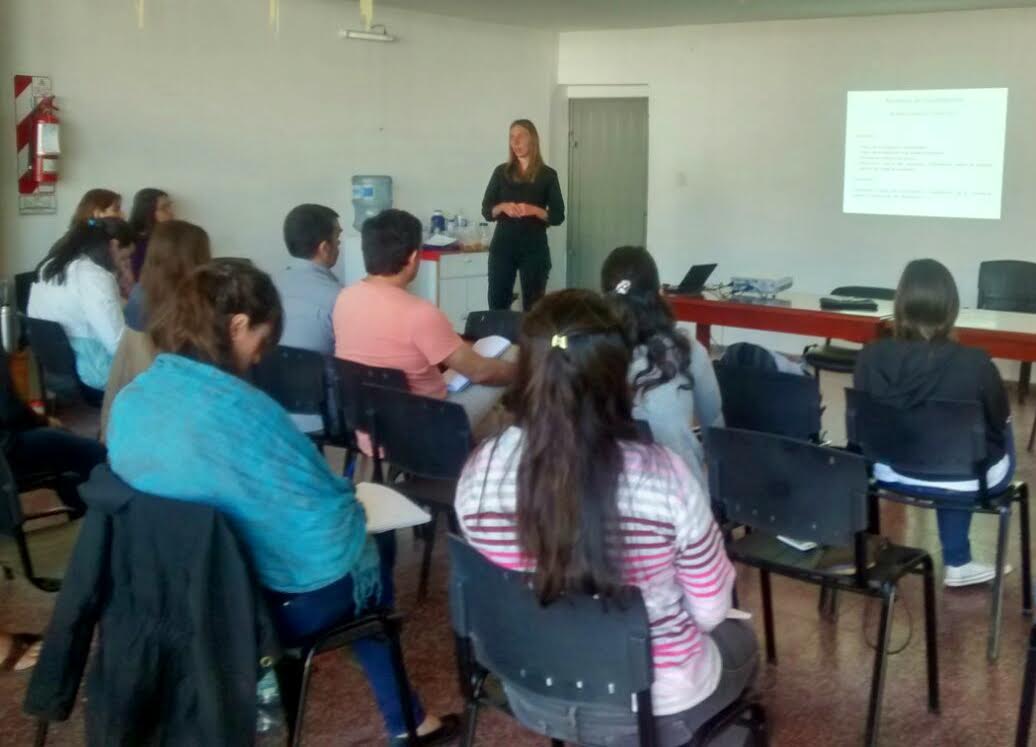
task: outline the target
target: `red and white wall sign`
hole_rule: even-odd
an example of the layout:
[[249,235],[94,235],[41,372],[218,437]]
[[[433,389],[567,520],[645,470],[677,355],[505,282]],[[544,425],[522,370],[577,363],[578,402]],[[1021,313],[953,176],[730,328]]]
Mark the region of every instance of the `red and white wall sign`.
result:
[[35,117],[37,107],[43,99],[53,95],[51,80],[48,76],[14,75],[14,82],[18,186],[20,214],[51,214],[57,211],[56,184],[39,184],[34,178],[32,157]]

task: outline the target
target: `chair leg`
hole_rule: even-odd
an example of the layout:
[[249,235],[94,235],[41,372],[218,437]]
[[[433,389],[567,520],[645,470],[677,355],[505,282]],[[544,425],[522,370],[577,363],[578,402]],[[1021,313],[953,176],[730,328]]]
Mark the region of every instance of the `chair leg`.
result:
[[870,747],[876,747],[878,743],[878,730],[880,718],[881,704],[884,690],[888,648],[891,635],[892,619],[896,591],[895,587],[889,587],[884,591],[882,612],[875,656],[869,707],[864,744]]
[[431,512],[431,518],[429,523],[425,525],[425,547],[424,547],[418,592],[418,600],[422,601],[426,598],[427,594],[433,552],[436,536],[437,523],[439,514],[438,510],[434,509]]
[[307,694],[309,682],[311,674],[312,660],[314,655],[314,651],[310,650],[307,655],[304,662],[298,696],[298,701],[295,724],[292,735],[291,743],[292,747],[301,747],[302,741]]
[[836,622],[838,615],[839,597],[838,590],[825,584],[820,587],[820,592],[818,602],[818,613],[821,618],[829,622]]
[[47,593],[54,593],[60,591],[61,581],[57,579],[45,578],[36,576],[29,549],[27,539],[22,528],[19,526],[14,529],[13,534],[19,553],[21,563],[26,579],[35,587]]
[[33,743],[34,747],[44,747],[46,743],[49,725],[48,721],[41,719],[37,722],[37,726]]
[[1007,539],[1010,519],[1010,505],[1002,507],[999,511],[999,522],[995,560],[995,575],[993,583],[990,616],[990,627],[988,636],[987,655],[987,661],[991,663],[996,661],[999,653],[1000,635],[1003,601],[1003,567],[1006,560]]
[[297,724],[302,705],[299,697],[302,692],[303,664],[302,660],[292,657],[284,656],[278,662],[275,669],[279,693],[289,736],[289,744],[295,744]]
[[754,747],[768,747],[769,743],[769,727],[765,711],[760,703],[754,703],[751,707],[751,722],[750,727],[753,737]]
[[925,556],[923,563],[923,569],[926,657],[929,701],[928,706],[930,712],[938,714],[940,707],[937,638],[937,621],[936,617],[934,564],[930,556]]
[[1027,450],[1032,453],[1035,443],[1036,445],[1036,416],[1034,416],[1033,424],[1028,441]]
[[1033,705],[1036,698],[1036,625],[1030,632],[1029,648],[1027,653],[1023,679],[1022,694],[1016,730],[1016,747],[1028,747],[1032,721]]
[[1018,488],[1019,517],[1020,529],[1022,576],[1022,582],[1023,614],[1030,615],[1033,607],[1032,596],[1031,559],[1029,514],[1028,487],[1027,483],[1021,483]]
[[1027,361],[1023,361],[1020,366],[1019,377],[1018,398],[1020,403],[1025,404],[1029,390],[1031,376],[1032,362]]
[[767,661],[771,664],[777,664],[776,648],[774,628],[770,575],[769,571],[764,570],[760,570],[760,579],[763,605],[765,638]]
[[414,713],[414,709],[410,686],[404,663],[400,638],[400,622],[396,617],[385,621],[386,633],[390,646],[393,667],[397,684],[399,700],[403,712],[409,747],[418,747],[417,725]]

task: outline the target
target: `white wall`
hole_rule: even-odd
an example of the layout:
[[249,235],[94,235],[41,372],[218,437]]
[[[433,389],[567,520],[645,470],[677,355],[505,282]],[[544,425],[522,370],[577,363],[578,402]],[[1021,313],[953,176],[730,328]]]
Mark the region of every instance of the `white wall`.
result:
[[[140,186],[157,186],[171,191],[182,216],[208,229],[218,254],[249,256],[271,270],[286,256],[280,233],[285,212],[299,202],[320,202],[338,209],[344,226],[352,222],[350,178],[355,173],[386,173],[395,178],[395,204],[426,220],[435,207],[476,217],[490,172],[506,156],[508,123],[515,117],[529,117],[541,127],[545,145],[551,143],[549,116],[556,79],[557,34],[377,8],[377,22],[387,23],[400,42],[384,44],[337,40],[337,29],[360,26],[357,3],[338,0],[296,0],[282,3],[279,38],[267,28],[267,2],[247,0],[147,0],[145,29],[139,30],[129,0],[0,0],[0,131],[11,134],[0,137],[0,245],[5,273],[31,268],[61,232],[83,191],[101,185],[121,191],[127,203]],[[15,72],[51,75],[61,108],[64,155],[57,216],[17,216],[10,75]]]
[[[559,50],[559,84],[568,85],[646,84],[649,90],[650,150],[648,241],[666,279],[677,282],[692,261],[719,261],[718,276],[727,279],[731,274],[794,275],[797,289],[823,294],[838,284],[894,285],[902,267],[911,257],[934,256],[948,265],[958,281],[965,305],[975,303],[978,264],[982,259],[1036,257],[1036,139],[1032,136],[1036,105],[1036,9],[827,20],[736,24],[625,31],[563,33]],[[847,90],[988,87],[1010,88],[1003,210],[1001,221],[960,220],[846,215],[841,212],[846,94]],[[774,335],[763,342],[798,353],[803,339]],[[725,343],[745,337],[728,331]]]

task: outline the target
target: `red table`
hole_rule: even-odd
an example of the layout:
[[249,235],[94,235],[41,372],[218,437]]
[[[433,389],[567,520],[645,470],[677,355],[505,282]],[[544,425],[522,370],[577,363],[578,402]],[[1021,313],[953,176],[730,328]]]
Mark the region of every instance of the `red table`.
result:
[[[885,320],[892,318],[892,302],[878,302],[878,311],[870,312],[829,311],[820,309],[820,296],[800,293],[784,293],[771,300],[737,297],[726,299],[710,294],[702,296],[667,296],[678,320],[696,323],[698,340],[708,348],[712,325],[786,333],[859,342],[863,343],[876,338]],[[1024,361],[1036,361],[1036,314],[969,309],[962,309],[958,318],[957,333],[961,343],[986,350],[991,357]]]

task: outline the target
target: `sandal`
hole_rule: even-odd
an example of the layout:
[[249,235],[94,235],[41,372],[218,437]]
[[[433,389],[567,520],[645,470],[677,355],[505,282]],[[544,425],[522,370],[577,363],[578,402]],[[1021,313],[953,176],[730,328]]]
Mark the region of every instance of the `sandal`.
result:
[[34,647],[41,643],[42,637],[38,635],[25,633],[9,634],[10,640],[10,646],[7,655],[0,664],[0,672],[8,672],[23,671],[32,668],[34,664],[19,668],[18,665],[26,654]]

